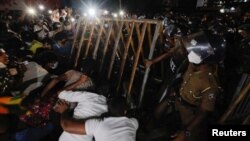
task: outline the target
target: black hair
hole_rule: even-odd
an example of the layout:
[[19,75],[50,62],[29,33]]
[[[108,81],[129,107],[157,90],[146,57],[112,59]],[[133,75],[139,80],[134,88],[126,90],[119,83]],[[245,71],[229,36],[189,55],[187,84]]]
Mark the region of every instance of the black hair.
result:
[[50,38],[47,37],[45,38],[41,41],[44,45],[44,43],[52,44],[52,40]]
[[64,39],[67,39],[68,36],[67,35],[65,32],[60,32],[56,34],[55,33],[54,40],[56,41],[60,41]]
[[58,58],[54,52],[52,51],[47,51],[43,52],[37,56],[36,61],[37,63],[44,67],[45,66],[49,63],[54,62],[55,62],[59,59]]
[[64,23],[65,21],[64,17],[60,17],[59,20],[61,23]]
[[108,112],[101,115],[101,119],[104,119],[106,117],[115,117],[126,116],[125,112],[129,109],[128,108],[127,102],[125,98],[121,96],[117,96],[117,97],[112,98],[108,100]]

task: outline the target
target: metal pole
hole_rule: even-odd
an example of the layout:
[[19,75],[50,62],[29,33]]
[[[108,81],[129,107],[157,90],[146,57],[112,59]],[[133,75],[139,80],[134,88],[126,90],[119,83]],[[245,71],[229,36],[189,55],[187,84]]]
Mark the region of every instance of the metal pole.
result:
[[122,6],[121,0],[119,0],[119,7],[121,10]]
[[110,79],[113,67],[113,66],[115,59],[117,49],[119,45],[120,38],[122,33],[122,30],[124,22],[122,21],[119,28],[118,34],[117,35],[119,36],[116,37],[114,49],[113,51],[111,60],[109,68],[108,77],[108,81]]
[[[161,23],[159,23],[156,25],[155,34],[154,32],[153,42],[151,44],[150,51],[148,59],[150,60],[152,59],[155,47],[159,34],[159,31],[161,27]],[[143,98],[144,96],[145,88],[147,83],[149,72],[150,74],[150,68],[146,68],[146,71],[145,72],[143,81],[140,95],[139,107],[141,107]]]

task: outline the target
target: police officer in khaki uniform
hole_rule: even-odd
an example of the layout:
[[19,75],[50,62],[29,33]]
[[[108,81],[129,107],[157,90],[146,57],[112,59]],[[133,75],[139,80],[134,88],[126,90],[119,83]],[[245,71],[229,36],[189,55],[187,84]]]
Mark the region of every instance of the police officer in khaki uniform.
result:
[[180,114],[183,126],[182,130],[176,133],[173,140],[176,141],[183,141],[185,140],[196,141],[206,140],[204,136],[207,129],[203,127],[203,123],[205,123],[207,115],[215,109],[215,105],[216,97],[220,91],[220,88],[217,82],[216,65],[222,61],[225,48],[225,39],[218,35],[214,35],[208,32],[203,32],[203,31],[191,35],[184,39],[183,40],[184,45],[187,50],[188,54],[188,59],[190,63],[186,72],[183,77],[183,81],[180,88],[175,105]]

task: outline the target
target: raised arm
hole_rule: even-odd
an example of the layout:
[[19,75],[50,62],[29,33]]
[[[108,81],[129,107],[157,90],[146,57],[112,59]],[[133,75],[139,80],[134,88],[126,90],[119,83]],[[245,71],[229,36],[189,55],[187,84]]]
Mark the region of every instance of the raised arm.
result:
[[81,75],[79,79],[75,82],[67,86],[60,91],[66,90],[64,91],[67,91],[72,90],[76,88],[80,85],[88,80],[88,76],[84,75]]
[[58,77],[53,79],[43,90],[41,94],[41,97],[43,97],[55,86],[58,82],[67,80],[67,76],[64,74],[63,74]]
[[86,134],[85,125],[85,121],[81,120],[74,119],[70,117],[69,116],[68,111],[69,107],[69,103],[68,103],[65,101],[58,101],[58,104],[55,109],[56,112],[61,113],[61,118],[60,122],[61,126],[63,129],[65,131],[69,133],[75,134],[79,134],[84,135]]
[[170,49],[159,56],[155,58],[152,60],[145,61],[145,66],[148,67],[149,67],[154,64],[160,62],[160,61],[169,57],[177,50],[177,47],[174,47]]

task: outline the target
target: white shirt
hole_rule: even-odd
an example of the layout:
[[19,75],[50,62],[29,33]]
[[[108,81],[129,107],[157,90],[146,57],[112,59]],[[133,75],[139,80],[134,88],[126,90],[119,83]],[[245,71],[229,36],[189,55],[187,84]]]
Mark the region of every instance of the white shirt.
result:
[[88,120],[85,122],[85,126],[86,134],[89,135],[93,135],[95,139],[95,141],[135,141],[136,139],[136,130],[137,130],[139,125],[138,124],[137,120],[133,118],[121,117],[109,117],[111,118],[97,119],[92,119]]
[[36,78],[40,79],[37,81],[41,81],[45,75],[46,76],[48,73],[48,71],[41,66],[35,62],[29,62],[25,65],[27,69],[24,74],[23,81],[23,82]]
[[33,90],[41,86],[42,86],[43,83],[41,82],[48,73],[48,71],[41,66],[35,62],[27,62],[29,63],[25,65],[27,69],[24,74],[23,81],[23,83],[27,81],[31,80],[35,78],[37,78],[37,81],[31,84],[25,89],[23,93],[27,95]]
[[[76,102],[78,103],[74,110],[73,117],[76,119],[84,119],[96,116],[99,116],[104,113],[107,112],[107,101],[105,97],[104,96],[93,93],[87,92],[78,92],[68,91],[64,91],[60,93],[59,98],[65,100],[69,102]],[[91,135],[81,135],[71,134],[67,132],[64,131],[61,136],[60,135],[59,141],[91,141],[93,140],[93,136]]]

